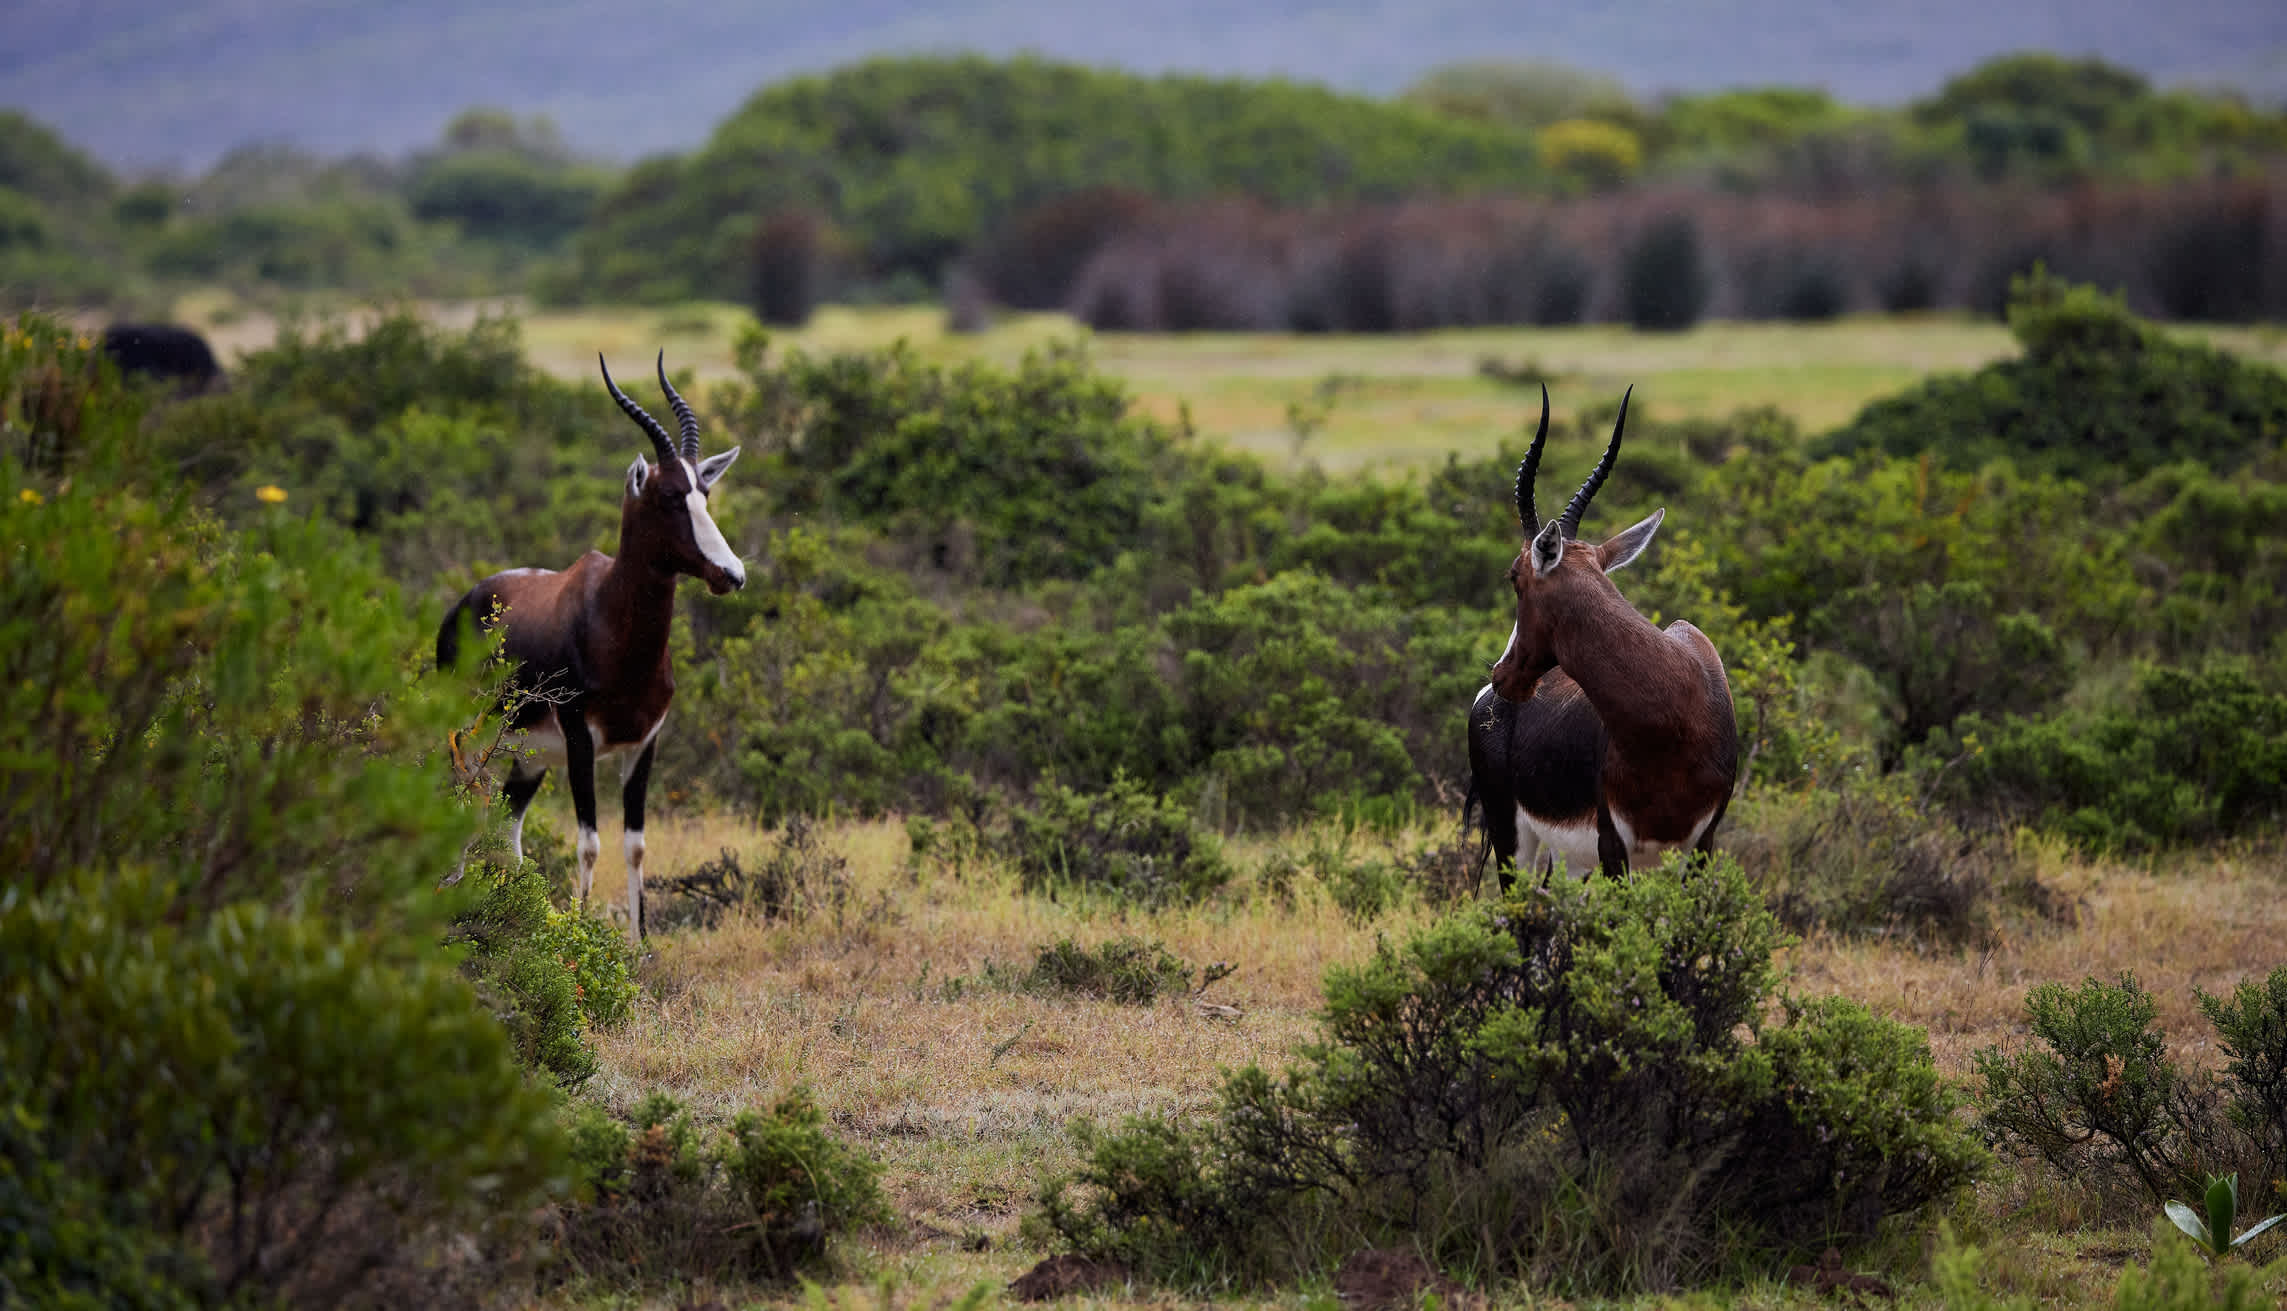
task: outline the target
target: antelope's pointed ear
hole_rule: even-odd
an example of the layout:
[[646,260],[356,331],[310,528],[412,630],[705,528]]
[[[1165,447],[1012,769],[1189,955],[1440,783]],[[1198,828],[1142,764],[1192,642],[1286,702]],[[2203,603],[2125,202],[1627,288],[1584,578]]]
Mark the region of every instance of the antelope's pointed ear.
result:
[[1664,518],[1664,506],[1636,524],[1608,538],[1600,548],[1604,570],[1607,574],[1621,568],[1638,557],[1650,543]]
[[698,488],[703,492],[709,490],[741,452],[741,447],[734,447],[724,452],[701,461],[696,467]]
[[650,475],[650,467],[640,453],[628,468],[626,476],[626,496],[631,499],[636,497],[640,494]]
[[1545,576],[1558,566],[1565,552],[1566,543],[1561,520],[1551,520],[1533,539],[1530,549],[1531,563],[1536,576]]

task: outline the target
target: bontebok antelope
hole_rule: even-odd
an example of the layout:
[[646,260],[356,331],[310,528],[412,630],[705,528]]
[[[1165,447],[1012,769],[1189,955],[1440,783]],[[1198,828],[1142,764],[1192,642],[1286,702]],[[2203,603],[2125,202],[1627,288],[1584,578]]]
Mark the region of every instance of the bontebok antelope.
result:
[[738,447],[701,460],[697,418],[667,379],[661,354],[658,379],[680,425],[680,443],[614,384],[599,354],[604,380],[614,400],[652,439],[657,465],[639,455],[626,472],[618,554],[590,551],[562,572],[531,568],[511,569],[479,581],[449,612],[436,640],[438,666],[450,670],[457,656],[464,614],[486,627],[505,622],[504,656],[515,665],[512,685],[520,691],[507,727],[521,746],[503,786],[511,815],[511,845],[520,862],[523,816],[552,764],[565,766],[578,826],[579,898],[585,905],[599,854],[594,771],[598,757],[621,756],[630,939],[641,942],[644,802],[656,740],[675,691],[668,650],[678,576],[696,575],[717,595],[745,586],[745,569],[708,513],[708,492],[739,453]]
[[1679,845],[1709,853],[1737,777],[1738,753],[1733,706],[1723,665],[1710,640],[1686,620],[1657,629],[1622,596],[1608,576],[1644,551],[1664,518],[1664,509],[1598,544],[1576,541],[1582,515],[1613,468],[1625,429],[1626,396],[1602,459],[1556,521],[1542,525],[1534,504],[1534,483],[1549,425],[1546,387],[1540,427],[1518,471],[1515,495],[1524,544],[1508,575],[1516,600],[1513,634],[1470,713],[1469,742],[1472,782],[1504,892],[1511,887],[1516,867],[1550,869],[1559,860],[1575,874],[1597,867],[1614,877]]

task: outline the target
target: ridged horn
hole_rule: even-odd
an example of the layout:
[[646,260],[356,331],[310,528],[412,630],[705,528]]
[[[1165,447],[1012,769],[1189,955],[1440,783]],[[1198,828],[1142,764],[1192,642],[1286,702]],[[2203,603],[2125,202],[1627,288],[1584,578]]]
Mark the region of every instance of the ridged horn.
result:
[[676,458],[675,447],[664,427],[617,387],[610,374],[603,356],[599,351],[599,366],[610,393],[622,410],[652,437],[659,458],[664,462]]
[[700,452],[699,427],[698,420],[690,407],[671,384],[665,371],[662,350],[658,360],[658,379],[679,423],[681,440],[680,453],[687,460],[697,460]]
[[1571,499],[1561,518],[1567,540],[1577,538],[1580,518],[1612,470],[1622,438],[1629,398],[1632,394],[1632,384],[1623,399],[1612,436],[1602,457],[1592,473]]
[[1541,389],[1543,402],[1539,428],[1518,470],[1515,492],[1517,510],[1524,537],[1528,539],[1536,536],[1541,527],[1534,501],[1534,485],[1550,421],[1549,396],[1544,382]]

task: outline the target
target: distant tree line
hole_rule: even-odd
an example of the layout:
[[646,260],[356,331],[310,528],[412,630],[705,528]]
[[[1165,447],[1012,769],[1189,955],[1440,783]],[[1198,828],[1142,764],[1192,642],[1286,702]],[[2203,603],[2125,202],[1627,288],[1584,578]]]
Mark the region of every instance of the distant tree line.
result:
[[[1447,258],[1410,242],[1461,243],[1455,267],[1556,260],[1528,283],[1499,290],[1536,322],[1619,315],[1627,278],[1615,236],[1581,230],[1689,211],[1712,313],[1828,312],[1897,302],[1997,306],[2008,277],[2036,255],[2101,280],[2123,256],[2083,261],[2060,246],[2180,247],[2134,259],[2198,264],[2200,246],[2230,246],[2230,260],[2195,276],[2135,270],[2122,280],[2140,309],[2205,317],[2273,312],[2242,271],[2277,247],[2270,183],[2287,156],[2287,113],[2221,93],[2154,89],[2141,75],[2102,62],[2023,53],[1985,62],[1899,110],[1849,106],[1816,89],[1777,86],[1645,99],[1598,75],[1545,63],[1472,62],[1440,68],[1386,101],[1291,82],[1138,75],[1029,58],[880,58],[762,88],[697,150],[612,169],[579,158],[546,123],[487,108],[463,113],[433,146],[402,160],[318,158],[272,146],[238,150],[199,178],[119,180],[25,115],[0,112],[0,299],[12,304],[130,302],[215,282],[260,295],[324,290],[450,295],[522,290],[550,302],[738,300],[775,322],[798,322],[822,299],[1067,304],[1105,322],[1362,322],[1419,317],[1375,299],[1419,300],[1420,265]],[[1860,276],[1869,243],[1883,265],[1914,266],[1905,238],[1935,230],[1947,266],[1884,292]],[[1142,310],[1200,280],[1245,311]],[[1204,267],[1155,273],[1168,243],[1229,243],[1186,256]],[[2212,232],[2193,226],[2185,186],[2223,206]],[[1784,269],[1761,251],[1799,241],[1812,253]],[[1118,239],[1090,278],[1088,233]],[[1389,290],[1349,268],[1406,266]],[[1854,259],[1839,284],[1816,267],[1840,250]],[[1366,302],[1354,311],[1307,308],[1332,296]],[[1433,321],[1475,322],[1484,312],[1462,308]]]
[[1624,321],[1646,329],[1684,329],[1701,318],[1819,320],[1854,312],[1959,309],[1999,315],[2013,279],[2038,266],[2121,291],[2139,312],[2172,319],[2246,322],[2287,313],[2287,169],[2265,175],[2178,183],[2091,182],[2057,190],[2024,183],[1896,185],[1833,199],[1688,185],[1645,187],[1574,198],[1515,197],[1423,200],[1336,208],[1277,208],[1234,199],[1174,204],[1125,190],[1085,190],[1017,216],[970,249],[955,280],[963,298],[1018,309],[1063,311],[1103,331],[1389,332],[1475,325]]

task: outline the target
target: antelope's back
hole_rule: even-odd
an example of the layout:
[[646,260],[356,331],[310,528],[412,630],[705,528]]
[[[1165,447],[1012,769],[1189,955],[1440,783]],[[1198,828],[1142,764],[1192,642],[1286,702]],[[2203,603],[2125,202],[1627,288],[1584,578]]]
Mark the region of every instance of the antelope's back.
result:
[[438,669],[451,669],[458,659],[464,626],[480,631],[492,629],[509,612],[515,612],[519,622],[512,625],[507,654],[522,663],[536,656],[532,639],[557,626],[555,622],[567,574],[545,569],[524,568],[504,571],[480,580],[449,610],[437,635],[436,653]]

